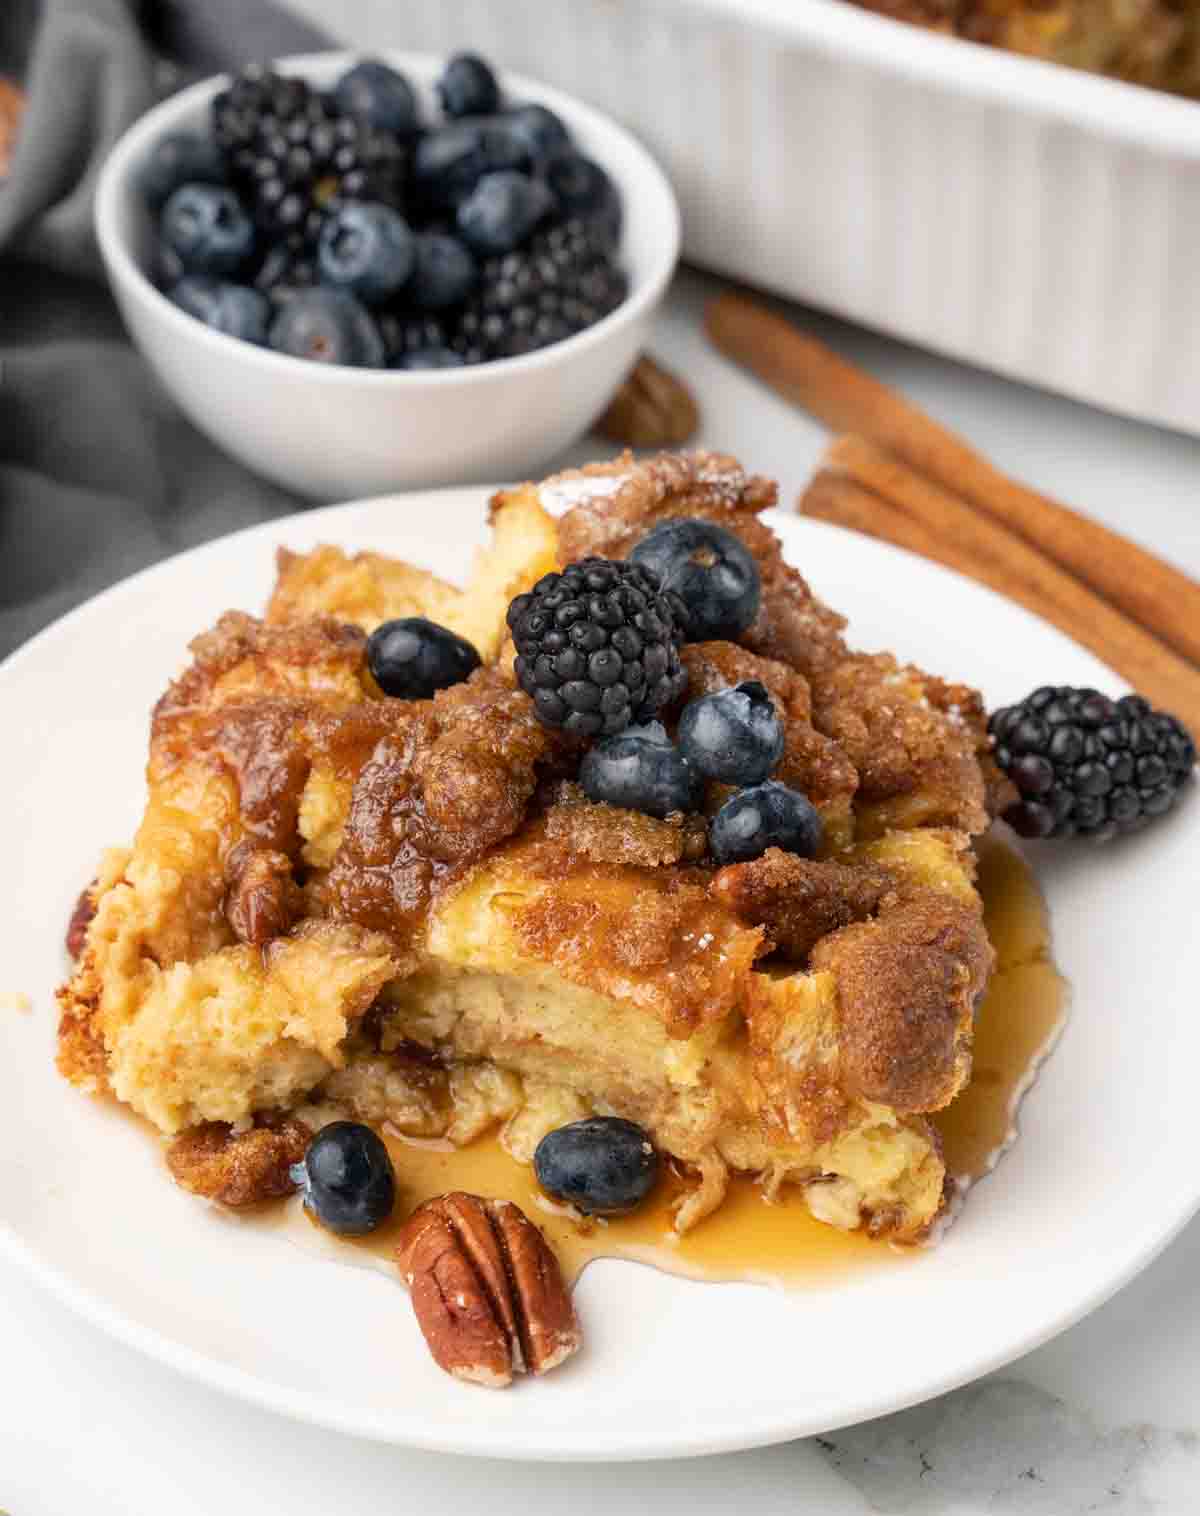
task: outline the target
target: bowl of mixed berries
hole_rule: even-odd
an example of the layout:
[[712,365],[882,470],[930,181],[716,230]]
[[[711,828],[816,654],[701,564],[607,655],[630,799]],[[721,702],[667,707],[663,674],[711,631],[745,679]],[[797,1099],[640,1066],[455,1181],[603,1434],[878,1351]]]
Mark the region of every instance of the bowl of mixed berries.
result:
[[256,471],[312,498],[332,499],[415,486],[529,476],[587,429],[635,361],[679,255],[679,215],[673,192],[651,155],[622,128],[583,104],[528,81],[500,76],[484,58],[462,52],[451,57],[318,55],[249,68],[187,88],[142,117],[115,146],[103,170],[96,197],[96,232],[111,283],[130,333],[180,406],[201,429]]

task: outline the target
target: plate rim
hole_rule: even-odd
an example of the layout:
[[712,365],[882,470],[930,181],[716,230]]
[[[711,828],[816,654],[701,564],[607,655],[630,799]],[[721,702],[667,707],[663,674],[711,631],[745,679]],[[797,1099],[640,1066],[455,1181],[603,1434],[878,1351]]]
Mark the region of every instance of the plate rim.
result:
[[[293,1419],[375,1441],[443,1453],[533,1462],[638,1461],[701,1456],[771,1445],[890,1414],[948,1392],[1003,1367],[1065,1331],[1110,1299],[1164,1251],[1200,1209],[1200,1186],[1192,1196],[1185,1193],[1164,1224],[1110,1276],[1106,1276],[1069,1305],[992,1351],[896,1393],[868,1386],[853,1406],[823,1407],[820,1402],[801,1412],[779,1409],[726,1431],[680,1422],[671,1438],[645,1434],[608,1441],[600,1452],[581,1443],[558,1447],[540,1443],[510,1451],[486,1438],[487,1415],[456,1421],[425,1419],[405,1409],[402,1422],[365,1406],[292,1388],[194,1348],[130,1316],[41,1255],[0,1215],[0,1253],[80,1317],[129,1347],[213,1389]],[[384,494],[296,512],[254,524],[172,554],[131,574],[69,610],[0,661],[0,683],[48,641],[151,576],[176,572],[181,564],[224,551],[240,539],[281,537],[301,523],[309,535],[326,520],[357,511],[398,510],[450,497],[484,503],[501,485],[469,485]],[[1041,632],[1066,642],[1110,680],[1127,683],[1091,653],[1041,617],[967,577],[893,545],[863,538],[845,528],[777,510],[765,514],[770,522],[815,538],[853,538],[869,554],[903,564],[913,559],[936,577],[946,576],[1038,625]]]

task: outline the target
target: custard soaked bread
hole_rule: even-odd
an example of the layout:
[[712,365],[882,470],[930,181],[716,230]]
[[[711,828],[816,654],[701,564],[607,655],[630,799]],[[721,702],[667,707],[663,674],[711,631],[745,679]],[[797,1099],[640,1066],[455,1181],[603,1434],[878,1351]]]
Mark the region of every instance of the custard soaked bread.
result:
[[[60,1068],[78,1086],[111,1092],[171,1135],[211,1122],[272,1124],[312,1103],[416,1136],[469,1141],[494,1124],[522,1160],[548,1130],[592,1112],[630,1117],[695,1177],[676,1220],[684,1230],[721,1202],[730,1169],[755,1173],[768,1191],[797,1183],[820,1220],[918,1239],[941,1209],[946,1176],[928,1113],[947,1105],[969,1076],[972,1015],[992,967],[970,851],[995,790],[979,696],[882,655],[851,652],[839,617],[815,597],[759,516],[775,490],[727,458],[704,454],[598,467],[499,495],[493,504],[494,543],[463,592],[378,554],[284,554],[265,622],[232,611],[193,644],[193,663],[160,700],[152,724],[148,809],[130,850],[109,854],[93,891],[96,910],[75,975],[61,992]],[[778,850],[719,868],[708,849],[707,821],[730,792],[710,781],[701,813],[660,818],[588,800],[579,785],[580,741],[542,724],[514,675],[504,616],[510,601],[555,567],[593,554],[622,560],[656,523],[676,518],[712,519],[737,535],[759,565],[762,605],[739,642],[695,642],[681,648],[689,693],[662,717],[672,727],[684,700],[756,679],[768,690],[785,728],[778,778],[809,797],[825,824],[817,858]],[[486,661],[469,679],[424,701],[386,698],[367,669],[365,633],[383,620],[423,614],[471,638]]]

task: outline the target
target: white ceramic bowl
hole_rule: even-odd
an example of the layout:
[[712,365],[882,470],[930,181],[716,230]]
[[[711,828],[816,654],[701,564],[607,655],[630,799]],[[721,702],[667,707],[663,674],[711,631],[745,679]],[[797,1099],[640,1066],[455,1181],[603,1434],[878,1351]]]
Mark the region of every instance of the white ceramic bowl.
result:
[[[156,141],[169,132],[200,128],[223,78],[204,81],[161,104],[137,122],[114,147],[99,180],[95,212],[98,243],[129,332],[181,408],[202,431],[255,471],[312,499],[335,499],[399,488],[530,476],[586,430],[635,361],[678,258],[679,213],[672,189],[654,160],[627,131],[590,108],[524,79],[506,76],[502,82],[509,99],[544,103],[562,117],[579,148],[605,168],[623,196],[624,220],[621,255],[631,281],[630,295],[612,315],[573,338],[528,356],[463,370],[411,373],[326,366],[291,358],[214,332],[174,307],[145,275],[154,228],[137,189],[136,174]],[[327,87],[354,61],[355,54],[325,53],[282,60],[278,67]],[[426,93],[427,115],[433,115],[432,85],[444,58],[389,52],[388,59]]]

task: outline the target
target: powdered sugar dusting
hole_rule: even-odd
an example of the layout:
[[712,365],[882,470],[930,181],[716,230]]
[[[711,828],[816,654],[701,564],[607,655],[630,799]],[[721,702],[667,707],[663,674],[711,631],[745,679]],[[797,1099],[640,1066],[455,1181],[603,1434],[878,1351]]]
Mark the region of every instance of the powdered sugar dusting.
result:
[[743,470],[736,466],[732,467],[714,458],[705,457],[696,471],[697,482],[715,491],[729,506],[735,506],[741,501],[746,485],[746,477]]
[[612,475],[577,475],[564,477],[542,484],[539,490],[541,502],[544,508],[553,515],[561,514],[588,500],[612,497],[628,482],[630,476],[626,474]]

